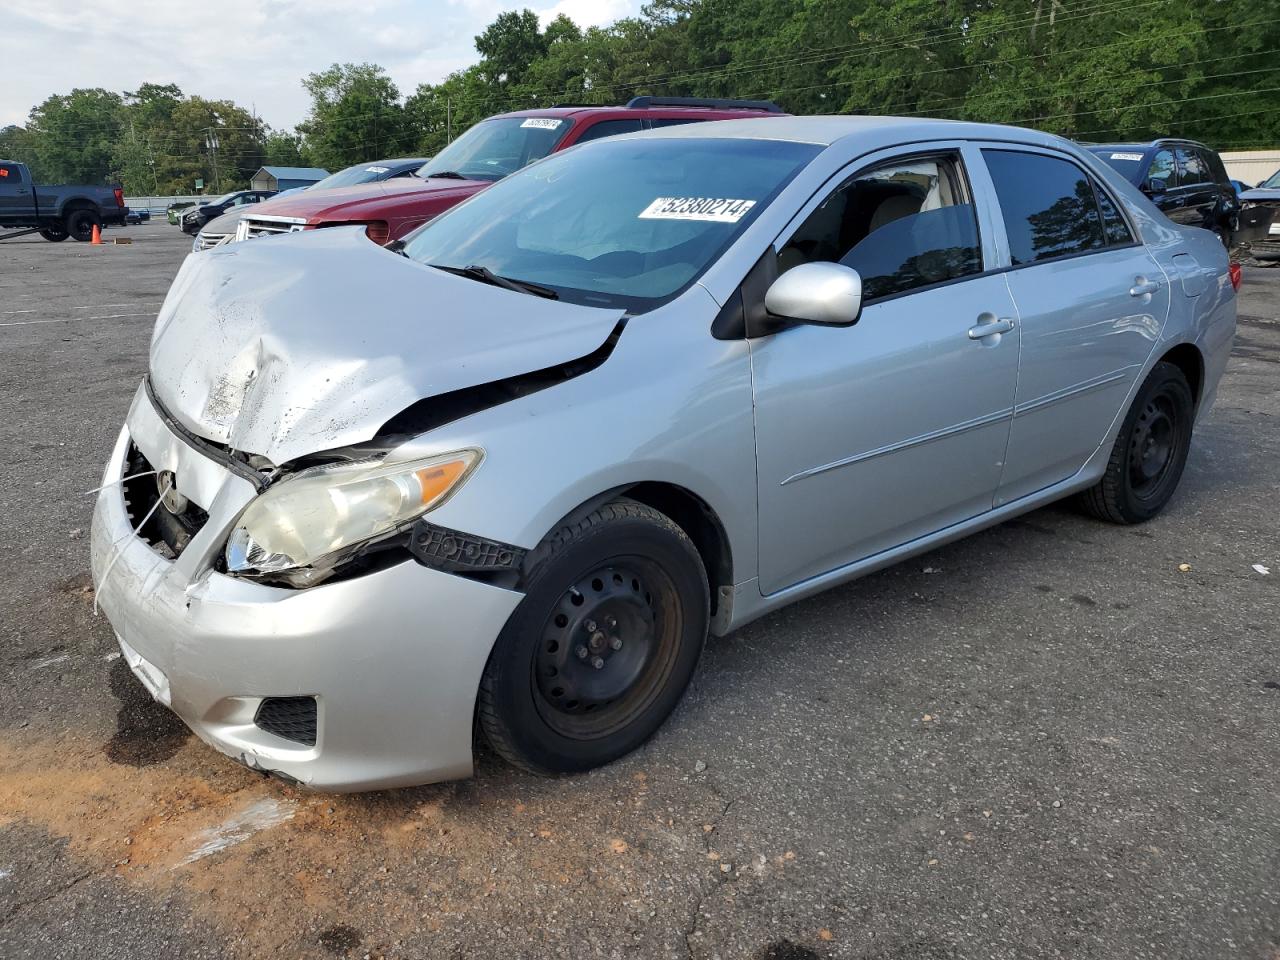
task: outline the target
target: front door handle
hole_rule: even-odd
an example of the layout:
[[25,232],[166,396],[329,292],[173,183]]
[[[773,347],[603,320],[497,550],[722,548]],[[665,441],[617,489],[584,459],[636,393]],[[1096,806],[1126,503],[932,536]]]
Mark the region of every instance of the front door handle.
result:
[[1154,281],[1150,281],[1140,276],[1135,278],[1135,282],[1129,291],[1129,295],[1136,298],[1147,296],[1153,294],[1159,290],[1160,284]]
[[971,327],[967,332],[969,339],[978,340],[995,335],[1010,332],[1014,327],[1014,320],[1006,318],[1002,318],[980,323]]

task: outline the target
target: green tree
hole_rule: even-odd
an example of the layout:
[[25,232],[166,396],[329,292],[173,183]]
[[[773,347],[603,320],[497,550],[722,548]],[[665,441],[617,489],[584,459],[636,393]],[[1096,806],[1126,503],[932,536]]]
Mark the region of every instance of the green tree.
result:
[[119,140],[124,104],[120,94],[98,88],[84,89],[76,88],[68,94],[51,96],[31,111],[27,128],[37,161],[36,166],[42,179],[53,182],[80,183],[106,183],[113,179],[113,162],[114,144]]
[[0,158],[20,162],[25,164],[32,169],[33,175],[39,175],[38,164],[31,135],[24,127],[17,125],[10,125],[0,128]]
[[304,144],[302,136],[298,132],[282,131],[272,131],[267,134],[264,145],[264,164],[288,166],[310,166],[310,162],[304,155]]
[[327,70],[309,75],[303,84],[313,99],[310,114],[297,130],[303,137],[307,154],[320,166],[333,170],[361,161],[393,156],[404,151],[413,138],[405,128],[405,119],[398,89],[380,66],[365,64],[334,64]]
[[519,12],[508,11],[501,14],[479,35],[475,37],[475,48],[482,58],[480,68],[486,81],[501,87],[512,87],[520,84],[533,63],[547,54],[548,41],[540,29],[537,15],[527,8]]

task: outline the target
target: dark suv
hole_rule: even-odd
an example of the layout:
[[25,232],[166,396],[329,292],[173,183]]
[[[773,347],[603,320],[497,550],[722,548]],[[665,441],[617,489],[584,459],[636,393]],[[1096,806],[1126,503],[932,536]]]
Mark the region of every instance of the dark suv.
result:
[[233,192],[207,201],[200,201],[197,206],[182,212],[179,217],[179,224],[183,232],[194,235],[208,222],[235,207],[258,203],[275,196],[276,191],[246,190]]
[[1265,213],[1245,212],[1221,159],[1214,150],[1198,142],[1178,139],[1160,139],[1153,142],[1089,145],[1089,149],[1141,190],[1175,223],[1203,227],[1215,233],[1229,249],[1265,237],[1271,218]]

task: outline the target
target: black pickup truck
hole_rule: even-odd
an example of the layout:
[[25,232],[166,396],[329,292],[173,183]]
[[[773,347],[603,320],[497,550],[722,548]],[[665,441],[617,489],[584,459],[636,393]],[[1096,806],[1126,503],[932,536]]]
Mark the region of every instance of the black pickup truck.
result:
[[69,236],[79,241],[91,240],[94,226],[125,223],[126,211],[121,187],[51,185],[34,185],[28,168],[22,163],[0,160],[0,230],[37,230],[47,241],[60,242]]

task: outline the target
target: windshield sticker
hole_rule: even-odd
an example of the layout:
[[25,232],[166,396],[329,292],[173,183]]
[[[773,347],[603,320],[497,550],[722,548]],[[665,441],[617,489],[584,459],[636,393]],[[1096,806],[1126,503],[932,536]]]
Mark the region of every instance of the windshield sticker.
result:
[[737,223],[755,206],[756,201],[739,199],[695,197],[658,197],[638,215],[640,219],[684,220],[729,223]]
[[1139,153],[1112,153],[1109,159],[1116,160],[1140,162],[1143,158],[1143,154]]
[[521,128],[533,128],[554,130],[560,126],[563,121],[552,118],[527,118],[521,124]]
[[380,174],[389,172],[389,168],[382,166],[369,166],[365,168],[365,172]]

